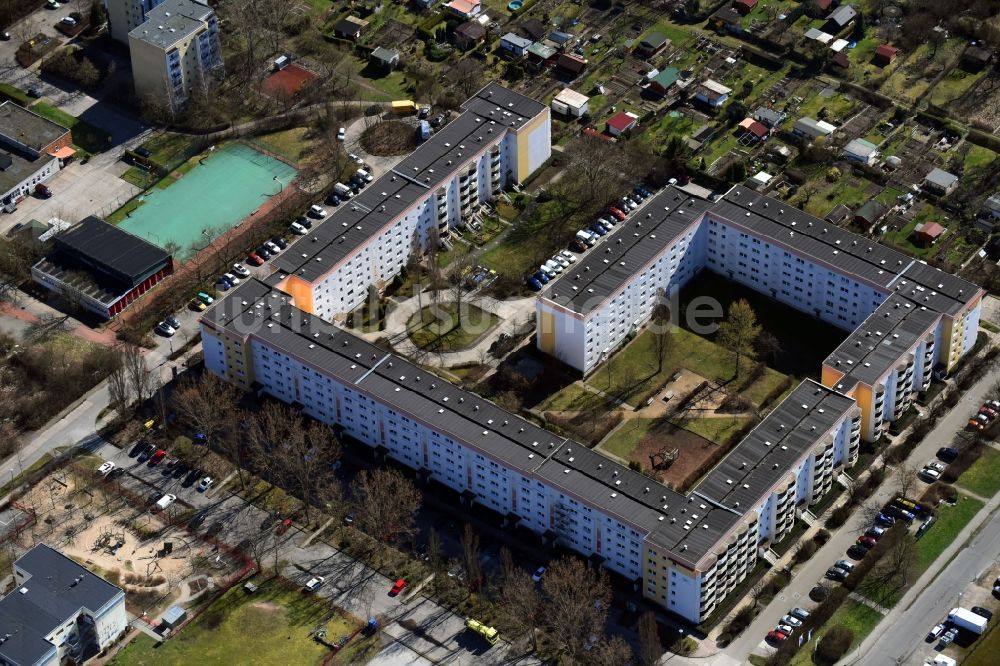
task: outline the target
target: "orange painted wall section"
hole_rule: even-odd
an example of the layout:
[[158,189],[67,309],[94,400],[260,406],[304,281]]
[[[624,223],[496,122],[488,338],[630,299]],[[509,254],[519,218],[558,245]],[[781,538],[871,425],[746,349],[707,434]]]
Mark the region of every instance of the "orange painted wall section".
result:
[[276,288],[288,294],[293,300],[293,305],[303,311],[310,314],[314,314],[312,284],[296,276],[292,275],[287,277],[276,285]]
[[828,388],[834,388],[839,380],[844,376],[844,373],[837,370],[825,364],[822,366],[821,383],[822,385]]
[[554,354],[555,344],[555,320],[554,315],[550,312],[542,310],[539,325],[538,336],[539,334],[539,347],[541,351],[550,354]]

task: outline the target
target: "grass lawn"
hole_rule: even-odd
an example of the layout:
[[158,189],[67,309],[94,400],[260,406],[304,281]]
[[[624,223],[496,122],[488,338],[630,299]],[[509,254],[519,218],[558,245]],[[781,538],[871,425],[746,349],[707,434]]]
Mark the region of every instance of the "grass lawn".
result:
[[1000,476],[997,472],[1000,461],[1000,452],[990,447],[986,447],[979,458],[960,476],[957,483],[959,487],[980,496],[990,498],[1000,490]]
[[165,168],[176,166],[182,160],[186,159],[185,155],[191,145],[191,137],[186,135],[168,132],[160,132],[140,146],[150,151],[151,155],[148,159]]
[[268,151],[285,158],[296,164],[308,154],[312,143],[308,136],[310,128],[294,128],[254,137],[253,142]]
[[752,402],[755,406],[759,406],[766,396],[778,387],[787,376],[768,367],[762,376],[741,393],[744,397]]
[[[883,616],[878,612],[867,606],[848,599],[823,626],[821,630],[815,633],[813,640],[818,640],[829,628],[840,624],[851,630],[854,635],[850,649],[854,649],[876,626]],[[793,666],[812,664],[812,653],[814,644],[811,642],[804,645],[795,655],[791,662]]]
[[409,335],[415,344],[422,349],[428,349],[444,352],[467,349],[501,321],[497,316],[471,304],[463,303],[460,317],[457,303],[446,303],[435,306],[428,306],[413,315],[408,324]]
[[923,572],[941,553],[949,545],[954,541],[959,533],[973,517],[985,504],[981,501],[959,493],[959,499],[955,506],[941,505],[938,511],[938,519],[922,537],[916,543],[916,565],[917,575]]
[[575,411],[599,409],[605,411],[613,408],[611,404],[602,397],[581,387],[579,384],[574,383],[569,385],[551,397],[542,407],[542,411]]
[[938,218],[939,214],[931,205],[925,205],[923,209],[905,226],[899,230],[886,233],[885,240],[909,254],[916,257],[921,258],[928,256],[936,252],[942,242],[951,232],[951,228],[943,234],[935,245],[929,246],[918,245],[913,242],[912,234],[917,224],[931,221]]
[[0,83],[0,97],[8,98],[24,107],[29,107],[36,100],[25,92],[12,85],[4,83]]
[[980,639],[978,643],[973,650],[962,662],[963,666],[994,666],[996,663],[997,655],[1000,650],[1000,630],[997,630],[995,623],[984,638]]
[[[182,631],[157,647],[153,639],[141,634],[110,662],[116,666],[186,666],[190,664],[228,666],[232,664],[281,665],[288,664],[318,664],[329,650],[310,638],[310,632],[326,619],[329,612],[327,605],[291,586],[285,587],[273,580],[260,585],[256,594],[248,595],[237,585],[208,607]],[[339,653],[338,663],[351,663],[351,655],[358,656],[370,649],[377,639],[357,636]],[[335,641],[339,636],[353,632],[353,623],[345,618],[335,617],[325,624],[328,640]]]
[[111,137],[109,133],[52,106],[39,102],[33,105],[30,110],[41,116],[66,127],[72,131],[73,144],[80,148],[88,153],[99,153],[108,147]]
[[677,421],[676,425],[716,443],[721,444],[735,432],[742,428],[748,419],[748,417],[726,415],[712,418],[690,418]]
[[657,32],[661,33],[671,40],[671,46],[677,46],[683,44],[690,38],[691,34],[679,26],[669,21],[659,21],[649,30],[641,35],[637,42],[653,33]]
[[986,148],[972,144],[964,157],[964,171],[967,173],[975,169],[981,169],[989,167],[996,157],[996,153]]
[[117,224],[124,220],[128,214],[135,210],[144,203],[138,196],[127,202],[121,207],[105,218],[108,223]]
[[658,423],[658,419],[635,418],[623,425],[598,447],[611,454],[627,460],[639,441],[643,439],[652,427]]

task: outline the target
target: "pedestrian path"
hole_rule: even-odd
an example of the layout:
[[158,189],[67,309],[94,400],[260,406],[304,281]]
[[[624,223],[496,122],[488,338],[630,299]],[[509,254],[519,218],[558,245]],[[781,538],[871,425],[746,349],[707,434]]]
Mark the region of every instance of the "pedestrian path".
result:
[[884,616],[890,611],[890,609],[856,592],[851,592],[848,596],[849,598],[874,610]]

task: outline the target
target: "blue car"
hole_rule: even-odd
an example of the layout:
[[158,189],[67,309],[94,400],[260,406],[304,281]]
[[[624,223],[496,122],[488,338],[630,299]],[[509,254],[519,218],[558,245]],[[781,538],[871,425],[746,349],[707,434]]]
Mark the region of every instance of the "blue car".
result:
[[547,284],[550,279],[544,272],[538,271],[530,277],[537,280],[542,284]]
[[232,284],[229,280],[224,277],[219,277],[217,284],[223,291],[227,291],[232,288]]
[[326,200],[326,204],[330,205],[335,207],[340,205],[341,199],[335,194],[331,193]]
[[607,234],[607,230],[601,225],[594,223],[589,229],[595,233],[599,236],[603,236]]
[[530,277],[527,282],[528,286],[534,291],[540,291],[542,288],[542,283],[534,277]]
[[895,519],[893,517],[885,515],[884,513],[880,513],[877,517],[875,522],[881,526],[887,527],[891,527],[895,523]]

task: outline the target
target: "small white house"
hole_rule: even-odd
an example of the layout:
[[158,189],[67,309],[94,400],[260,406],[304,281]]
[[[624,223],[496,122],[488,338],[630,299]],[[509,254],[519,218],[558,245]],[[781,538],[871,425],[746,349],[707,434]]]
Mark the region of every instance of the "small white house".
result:
[[836,130],[836,126],[821,120],[816,120],[810,117],[804,117],[797,120],[793,127],[793,133],[806,138],[811,139],[828,136]]
[[551,108],[557,113],[574,117],[580,117],[588,113],[588,109],[589,97],[579,93],[569,88],[565,88],[554,98],[551,104]]
[[873,143],[861,138],[854,138],[843,148],[842,155],[846,160],[862,163],[870,166],[876,163],[878,155],[878,148]]

